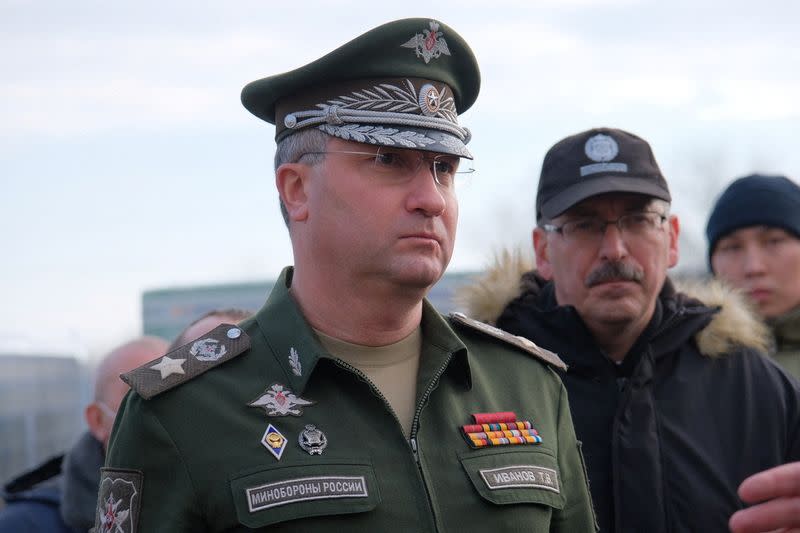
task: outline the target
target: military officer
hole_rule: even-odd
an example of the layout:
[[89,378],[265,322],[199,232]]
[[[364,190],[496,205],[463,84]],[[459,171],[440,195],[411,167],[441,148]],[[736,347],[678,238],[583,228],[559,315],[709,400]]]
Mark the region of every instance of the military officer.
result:
[[365,532],[386,531],[593,531],[595,523],[580,452],[571,421],[566,392],[553,368],[564,366],[558,357],[529,342],[460,315],[441,316],[424,297],[444,272],[453,251],[458,209],[454,186],[459,174],[470,169],[469,131],[458,123],[458,115],[473,105],[479,90],[479,70],[470,48],[452,28],[430,19],[405,19],[379,26],[302,68],[249,83],[242,92],[243,105],[256,116],[276,126],[276,184],[294,252],[294,267],[285,268],[261,311],[239,325],[220,325],[208,334],[124,376],[134,389],[121,409],[99,488],[96,529],[103,532],[331,531]]

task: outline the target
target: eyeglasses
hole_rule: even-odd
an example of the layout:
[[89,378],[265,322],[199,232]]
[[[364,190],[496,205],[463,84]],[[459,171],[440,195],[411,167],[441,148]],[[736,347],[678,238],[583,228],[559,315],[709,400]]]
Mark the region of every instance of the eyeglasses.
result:
[[349,151],[319,151],[307,152],[301,155],[298,160],[307,155],[326,155],[330,154],[360,156],[370,165],[371,171],[380,176],[386,177],[394,181],[399,181],[412,178],[416,175],[425,163],[431,171],[437,184],[444,188],[451,188],[455,185],[456,176],[467,175],[474,172],[474,168],[460,169],[461,158],[457,156],[446,154],[431,155],[411,150],[394,149],[379,147],[376,152]]
[[615,220],[609,221],[594,217],[586,217],[568,221],[559,226],[551,224],[543,224],[542,228],[548,232],[560,233],[568,242],[580,244],[596,244],[602,239],[608,226],[615,225],[624,238],[636,238],[651,237],[661,230],[663,223],[667,220],[667,216],[661,213],[644,211],[624,215]]

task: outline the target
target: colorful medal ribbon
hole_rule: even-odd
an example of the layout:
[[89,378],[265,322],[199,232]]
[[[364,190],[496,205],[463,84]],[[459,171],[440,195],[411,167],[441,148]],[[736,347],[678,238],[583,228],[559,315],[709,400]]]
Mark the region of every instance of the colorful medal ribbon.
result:
[[542,444],[542,439],[529,420],[517,421],[515,412],[497,412],[495,413],[478,413],[472,414],[474,423],[462,426],[462,429],[467,440],[473,448],[480,448],[488,446],[494,446],[524,444]]

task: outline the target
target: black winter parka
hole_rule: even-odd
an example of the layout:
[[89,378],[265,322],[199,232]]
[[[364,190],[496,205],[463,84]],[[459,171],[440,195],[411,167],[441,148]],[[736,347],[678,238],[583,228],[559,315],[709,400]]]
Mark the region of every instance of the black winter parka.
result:
[[[531,272],[524,275],[520,292],[492,322],[512,333],[523,336],[556,353],[570,366],[564,377],[578,439],[582,441],[597,518],[602,532],[725,532],[731,514],[744,506],[737,495],[738,485],[749,475],[786,462],[800,460],[800,384],[748,343],[759,345],[753,338],[755,330],[719,323],[732,315],[675,291],[668,279],[659,296],[653,318],[621,364],[615,364],[598,347],[573,306],[557,306],[553,286]],[[471,294],[493,294],[502,296],[502,291],[479,291]],[[472,305],[470,312],[482,306]]]

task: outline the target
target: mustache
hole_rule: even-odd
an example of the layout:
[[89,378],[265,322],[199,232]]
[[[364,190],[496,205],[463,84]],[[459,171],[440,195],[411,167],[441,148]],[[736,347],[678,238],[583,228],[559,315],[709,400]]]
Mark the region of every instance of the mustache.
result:
[[622,262],[617,261],[613,262],[608,262],[603,264],[588,275],[585,280],[585,285],[588,289],[599,284],[611,281],[629,281],[640,282],[643,278],[644,273],[641,269]]

